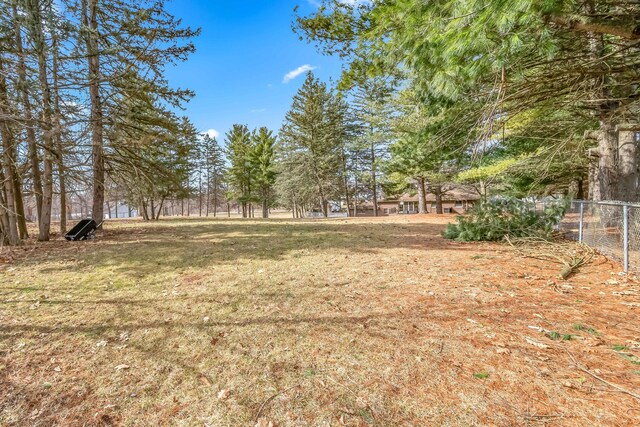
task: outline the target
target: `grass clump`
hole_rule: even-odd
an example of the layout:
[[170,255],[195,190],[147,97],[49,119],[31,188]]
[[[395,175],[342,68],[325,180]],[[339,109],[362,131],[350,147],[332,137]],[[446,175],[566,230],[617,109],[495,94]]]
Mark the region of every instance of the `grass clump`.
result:
[[443,235],[447,238],[462,241],[497,241],[502,239],[506,236],[519,237],[548,236],[563,217],[567,207],[566,201],[561,201],[548,205],[543,212],[536,212],[529,203],[512,198],[483,202],[473,207],[468,216],[457,216],[457,224],[449,224]]
[[558,332],[554,331],[550,331],[552,332],[548,332],[547,336],[548,335],[550,339],[555,340],[560,340],[562,336]]
[[618,351],[628,351],[629,349],[628,347],[624,345],[617,344],[612,346],[613,350]]
[[584,331],[590,334],[595,335],[599,335],[599,333],[596,329],[580,324],[576,324],[575,326],[574,324],[574,329],[578,331]]
[[485,379],[489,377],[489,373],[483,371],[472,374],[474,377],[480,379]]
[[639,358],[636,356],[631,354],[619,353],[621,357],[630,362],[634,365],[640,365],[640,358]]

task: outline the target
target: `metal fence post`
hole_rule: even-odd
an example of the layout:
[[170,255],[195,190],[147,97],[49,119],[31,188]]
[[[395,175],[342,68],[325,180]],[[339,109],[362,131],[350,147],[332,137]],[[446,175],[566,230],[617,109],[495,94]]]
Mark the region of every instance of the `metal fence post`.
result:
[[583,238],[584,218],[584,202],[580,200],[579,204],[580,208],[579,227],[579,242],[581,243],[583,242]]
[[623,209],[623,229],[624,259],[624,272],[627,273],[629,268],[629,206],[624,204]]

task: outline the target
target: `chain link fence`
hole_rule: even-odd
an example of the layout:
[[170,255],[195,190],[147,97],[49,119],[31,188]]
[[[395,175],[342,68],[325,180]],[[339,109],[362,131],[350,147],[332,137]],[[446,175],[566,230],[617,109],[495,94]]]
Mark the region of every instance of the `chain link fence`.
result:
[[640,205],[613,201],[601,202],[575,200],[570,203],[564,218],[559,227],[569,238],[586,244],[612,259],[622,263],[626,273],[630,270],[640,271]]

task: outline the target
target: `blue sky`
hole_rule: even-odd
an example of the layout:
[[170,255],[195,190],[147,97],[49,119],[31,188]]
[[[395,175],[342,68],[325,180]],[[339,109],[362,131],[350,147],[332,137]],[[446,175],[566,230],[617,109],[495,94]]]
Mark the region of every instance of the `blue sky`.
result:
[[316,52],[313,46],[299,40],[291,29],[294,6],[300,5],[299,13],[306,14],[313,11],[315,7],[312,0],[174,0],[168,3],[169,10],[178,18],[182,18],[185,25],[202,28],[202,35],[195,40],[197,51],[188,61],[166,70],[171,86],[193,89],[197,95],[186,106],[185,113],[202,132],[213,129],[220,133],[218,141],[224,140],[224,133],[235,123],[247,124],[250,128],[266,126],[277,132],[294,95],[304,80],[306,73],[302,72],[293,78],[296,70],[303,71],[305,66],[316,68],[312,71],[324,81],[337,80],[340,74],[340,63],[338,59],[324,56]]

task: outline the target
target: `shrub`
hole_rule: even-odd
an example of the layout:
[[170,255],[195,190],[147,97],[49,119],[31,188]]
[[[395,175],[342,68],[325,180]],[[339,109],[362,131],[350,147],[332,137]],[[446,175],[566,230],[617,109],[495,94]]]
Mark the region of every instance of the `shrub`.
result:
[[449,224],[443,235],[447,238],[462,241],[495,241],[503,239],[507,235],[513,237],[548,236],[563,217],[568,203],[563,200],[548,205],[543,212],[537,212],[533,210],[531,205],[517,199],[502,199],[491,201],[483,202],[473,207],[468,216],[457,216],[457,224]]

